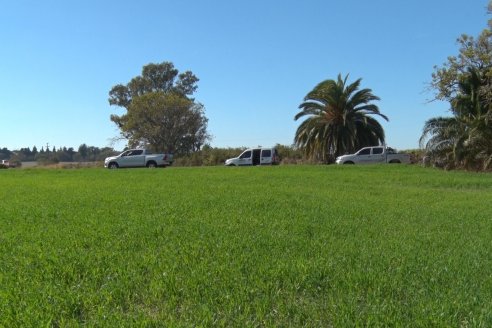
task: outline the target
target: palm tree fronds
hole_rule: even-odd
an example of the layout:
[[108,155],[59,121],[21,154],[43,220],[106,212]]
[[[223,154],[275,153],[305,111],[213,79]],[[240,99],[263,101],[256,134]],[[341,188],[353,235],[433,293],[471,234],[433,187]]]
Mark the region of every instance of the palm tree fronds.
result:
[[297,129],[294,141],[296,145],[305,151],[306,156],[327,161],[347,152],[352,152],[362,147],[384,143],[384,130],[380,124],[373,116],[379,116],[388,121],[387,116],[381,114],[378,107],[371,102],[381,99],[372,93],[370,89],[360,89],[361,78],[352,83],[348,84],[348,74],[343,79],[340,73],[336,80],[326,80],[321,82],[305,96],[304,102],[299,105],[300,112],[294,116],[294,120],[305,118]]

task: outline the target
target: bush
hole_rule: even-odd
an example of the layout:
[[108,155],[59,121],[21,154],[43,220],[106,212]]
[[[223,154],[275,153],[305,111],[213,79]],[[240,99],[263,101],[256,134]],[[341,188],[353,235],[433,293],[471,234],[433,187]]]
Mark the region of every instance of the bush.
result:
[[[426,156],[425,151],[421,149],[410,149],[412,150],[407,150],[401,151],[401,153],[405,153],[410,155],[410,160],[411,164],[424,164],[424,159]],[[429,158],[425,159],[428,160],[428,159]]]
[[173,166],[212,166],[223,165],[226,159],[238,156],[245,148],[215,148],[205,145],[202,150],[186,155],[178,157],[174,159]]
[[54,158],[48,159],[50,158],[40,157],[42,158],[38,158],[37,163],[42,166],[46,166],[56,164],[60,163],[59,162],[58,158]]
[[[225,161],[230,158],[236,157],[242,153],[248,147],[226,148],[214,148],[207,145],[199,151],[187,155],[176,157],[173,163],[173,166],[211,166],[224,165]],[[277,144],[275,147],[277,150],[282,164],[320,164],[320,162],[313,160],[307,160],[301,151],[294,147]]]

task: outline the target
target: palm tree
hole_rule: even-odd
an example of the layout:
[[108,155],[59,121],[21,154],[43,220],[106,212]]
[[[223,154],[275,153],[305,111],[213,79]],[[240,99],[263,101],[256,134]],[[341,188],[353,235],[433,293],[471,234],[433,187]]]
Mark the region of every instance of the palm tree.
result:
[[380,113],[379,108],[371,102],[381,99],[372,93],[372,89],[363,89],[359,90],[361,79],[347,85],[348,74],[343,80],[339,73],[337,80],[326,80],[318,84],[312,91],[308,93],[299,107],[301,111],[293,118],[297,120],[307,116],[297,129],[294,141],[297,146],[302,149],[307,157],[314,159],[319,159],[325,162],[332,162],[336,156],[349,152],[353,152],[365,146],[370,146],[384,143],[385,136],[383,128],[377,120],[369,115],[376,115],[388,120],[386,116]]
[[422,135],[420,139],[420,146],[426,149],[427,154],[431,156],[435,165],[440,166],[445,166],[450,167],[452,162],[454,164],[457,154],[461,154],[463,151],[463,137],[465,134],[466,127],[457,117],[437,117],[427,120],[425,123]]
[[489,103],[485,99],[481,90],[487,84],[486,80],[477,69],[470,68],[458,84],[457,94],[451,101],[451,112],[455,115],[451,117],[444,117],[432,118],[426,121],[420,141],[421,147],[425,148],[435,163],[440,163],[448,167],[482,168],[486,169],[492,166],[492,111]]

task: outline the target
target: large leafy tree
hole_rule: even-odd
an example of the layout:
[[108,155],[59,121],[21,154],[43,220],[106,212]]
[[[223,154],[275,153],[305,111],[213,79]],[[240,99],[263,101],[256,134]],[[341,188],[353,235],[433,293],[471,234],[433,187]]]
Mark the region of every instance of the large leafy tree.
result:
[[492,103],[492,28],[486,29],[476,38],[465,34],[458,38],[457,41],[460,47],[458,56],[448,56],[448,61],[441,66],[435,66],[432,76],[431,88],[435,90],[435,98],[439,100],[451,102],[461,93],[460,85],[472,71],[479,72],[482,80],[479,87],[478,91],[483,98],[488,104]]
[[435,91],[435,99],[449,102],[452,116],[432,118],[425,123],[422,135],[420,139],[421,147],[425,148],[432,161],[446,167],[459,167],[477,169],[481,168],[486,169],[492,167],[492,27],[484,30],[477,38],[463,34],[458,40],[460,46],[458,55],[449,57],[447,62],[440,67],[436,66],[432,78],[431,86]]
[[348,75],[344,78],[339,74],[337,80],[326,80],[318,84],[313,90],[308,93],[299,107],[301,111],[295,116],[294,120],[305,119],[298,128],[294,139],[296,146],[300,147],[309,158],[330,162],[337,156],[348,152],[352,152],[362,147],[380,144],[384,143],[385,136],[383,126],[372,116],[378,116],[388,120],[386,116],[380,113],[378,106],[372,103],[380,99],[372,93],[372,89],[360,89],[361,78],[350,84],[347,83]]
[[451,111],[454,116],[431,118],[425,123],[420,142],[435,163],[449,168],[460,167],[477,169],[482,168],[486,169],[492,166],[492,113],[491,106],[484,91],[488,83],[485,70],[480,71],[477,67],[469,67],[467,72],[461,73],[454,92],[454,96],[450,99]]
[[[492,12],[492,1],[489,1],[488,6],[488,13],[491,14]],[[489,28],[491,28],[492,30],[492,21],[490,18],[488,22]]]
[[156,150],[172,151],[178,154],[182,154],[197,150],[210,138],[207,129],[208,120],[204,114],[204,108],[202,104],[196,103],[192,96],[197,88],[198,79],[190,70],[180,74],[171,62],[165,62],[158,64],[149,64],[143,67],[142,74],[133,78],[127,85],[118,84],[109,91],[109,103],[125,109],[126,113],[119,115],[114,114],[110,117],[120,130],[122,137],[128,140],[128,144],[132,147],[144,145]]
[[177,94],[167,94],[163,92],[152,92],[135,98],[129,106],[128,113],[125,118],[125,129],[133,132],[132,135],[136,140],[145,140],[155,148],[160,149],[169,150],[179,154],[185,154],[194,151],[199,151],[208,136],[206,129],[208,120],[203,114],[203,106]]

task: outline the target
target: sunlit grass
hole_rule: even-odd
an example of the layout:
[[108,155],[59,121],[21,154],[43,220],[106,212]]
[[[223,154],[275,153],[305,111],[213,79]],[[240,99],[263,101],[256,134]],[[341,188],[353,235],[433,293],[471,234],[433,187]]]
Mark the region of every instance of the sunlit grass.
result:
[[417,167],[416,166],[295,166],[232,168],[186,168],[110,170],[0,170],[0,326],[143,326],[147,325],[182,326],[304,326],[308,327],[349,326],[492,326],[492,175],[446,172]]

